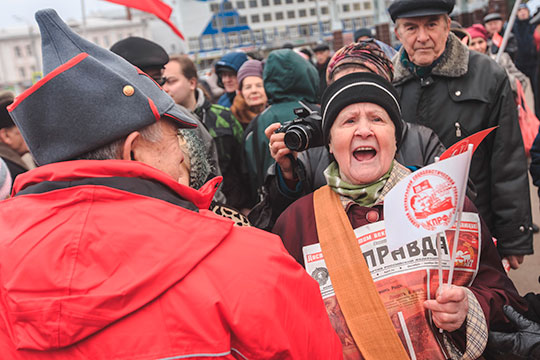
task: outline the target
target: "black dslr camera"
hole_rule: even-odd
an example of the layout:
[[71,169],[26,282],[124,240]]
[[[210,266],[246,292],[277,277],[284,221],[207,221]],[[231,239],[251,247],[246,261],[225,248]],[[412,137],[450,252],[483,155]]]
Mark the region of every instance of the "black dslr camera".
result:
[[286,146],[291,150],[299,152],[311,148],[323,145],[322,124],[322,118],[318,112],[311,112],[305,108],[298,108],[293,111],[297,117],[297,118],[291,121],[284,123],[281,127],[276,130],[276,133],[281,132],[285,133],[284,141]]

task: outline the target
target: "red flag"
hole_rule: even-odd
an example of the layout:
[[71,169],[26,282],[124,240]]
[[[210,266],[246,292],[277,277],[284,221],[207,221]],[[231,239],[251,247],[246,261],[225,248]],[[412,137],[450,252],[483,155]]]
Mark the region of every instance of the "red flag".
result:
[[492,37],[492,41],[499,49],[501,46],[503,41],[503,37],[498,33],[494,33],[494,35]]
[[449,148],[440,156],[440,161],[450,157],[466,152],[469,144],[473,144],[473,153],[486,136],[492,131],[499,126],[494,126],[496,127],[489,128],[478,132],[456,143]]
[[166,4],[159,0],[104,0],[106,1],[126,6],[127,7],[136,9],[153,14],[166,23],[181,39],[185,40],[183,35],[170,20],[170,17],[172,12],[172,8]]

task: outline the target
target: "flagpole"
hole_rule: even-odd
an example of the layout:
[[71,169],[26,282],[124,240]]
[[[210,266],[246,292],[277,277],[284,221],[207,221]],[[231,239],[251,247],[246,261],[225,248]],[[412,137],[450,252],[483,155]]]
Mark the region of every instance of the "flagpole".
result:
[[454,235],[452,252],[450,268],[448,279],[448,285],[452,284],[456,258],[457,254],[457,247],[459,240],[459,236],[463,209],[466,192],[468,181],[468,177],[473,150],[473,144],[469,144],[467,152],[469,156],[469,160],[467,163],[467,168],[465,172],[465,180],[462,192],[459,199],[460,203],[458,207],[455,235]]
[[86,19],[85,0],[81,0],[81,4],[82,20],[82,31],[81,33],[82,37],[85,37],[86,33],[86,25],[87,27]]
[[513,8],[506,28],[504,34],[502,43],[498,51],[496,58],[496,62],[500,64],[500,59],[505,49],[516,17],[518,8],[521,3],[521,0],[516,0]]

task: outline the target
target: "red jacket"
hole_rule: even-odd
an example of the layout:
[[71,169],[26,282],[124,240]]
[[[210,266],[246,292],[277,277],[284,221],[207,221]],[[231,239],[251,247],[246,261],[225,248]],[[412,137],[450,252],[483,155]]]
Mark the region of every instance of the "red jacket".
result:
[[15,197],[0,203],[0,351],[2,359],[158,359],[162,358],[321,359],[342,358],[340,342],[330,325],[317,285],[284,249],[278,237],[253,228],[234,227],[231,221],[193,207],[207,208],[219,181],[214,181],[198,191],[180,185],[166,175],[142,163],[112,160],[56,163],[38,168],[18,178],[13,191]]

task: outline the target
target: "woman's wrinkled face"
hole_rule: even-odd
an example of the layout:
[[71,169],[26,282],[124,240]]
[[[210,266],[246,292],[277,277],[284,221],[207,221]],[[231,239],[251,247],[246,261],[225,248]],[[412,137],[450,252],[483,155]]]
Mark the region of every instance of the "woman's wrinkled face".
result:
[[255,76],[248,76],[242,80],[242,85],[241,92],[248,106],[252,107],[264,105],[267,101],[267,97],[265,91],[262,78]]
[[395,126],[386,111],[381,106],[371,103],[356,103],[346,107],[339,113],[330,130],[330,151],[334,156],[339,166],[341,178],[349,183],[359,185],[372,183],[379,179],[389,170],[396,152]]
[[469,48],[478,52],[485,54],[487,50],[487,42],[481,37],[477,37],[472,39],[469,45]]

